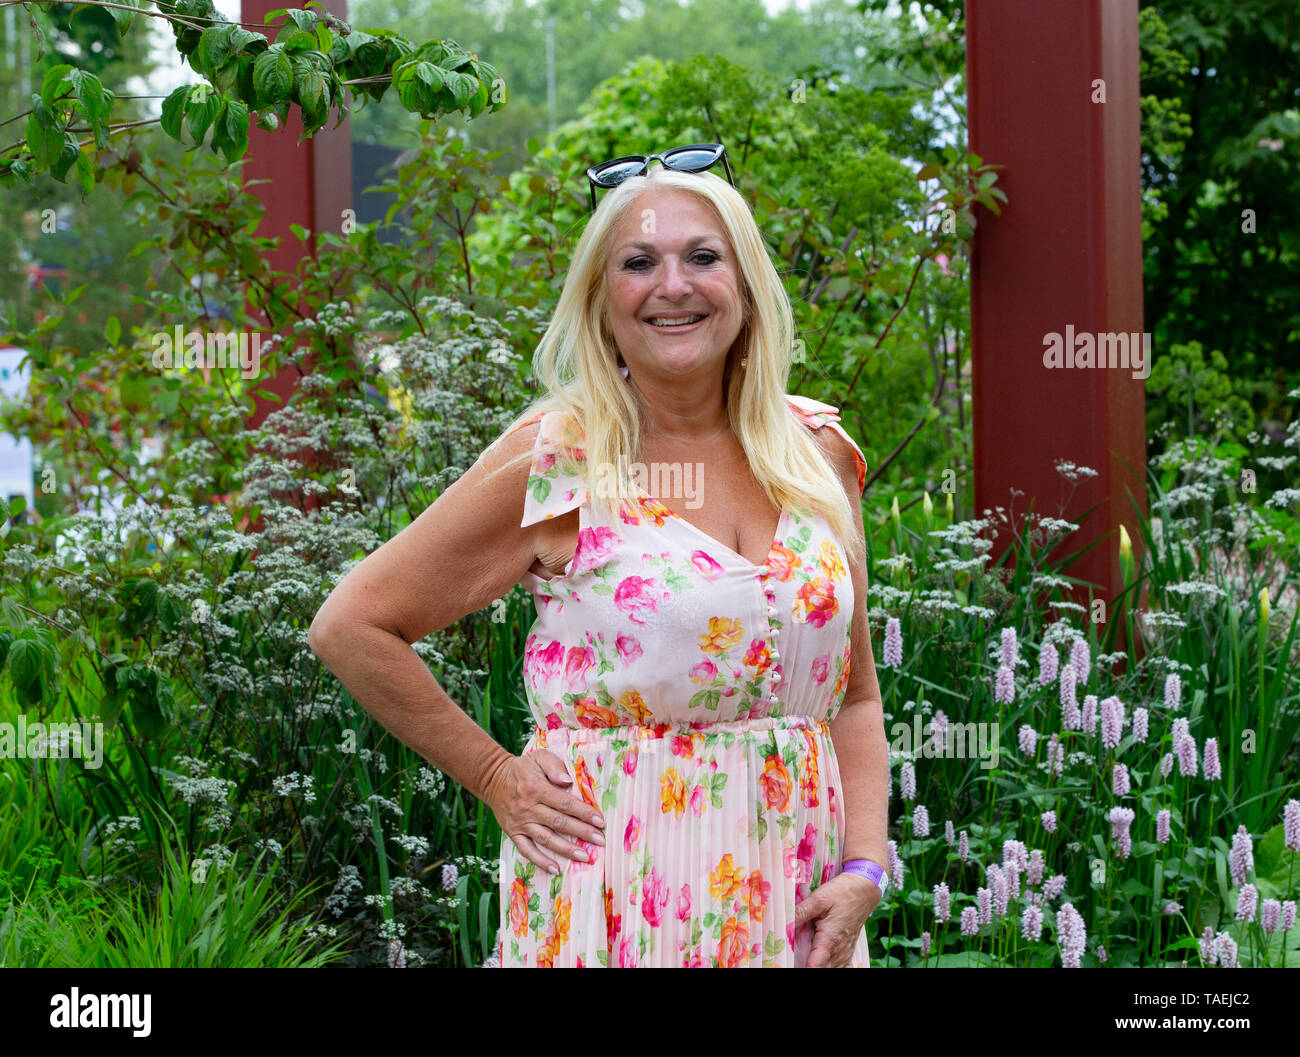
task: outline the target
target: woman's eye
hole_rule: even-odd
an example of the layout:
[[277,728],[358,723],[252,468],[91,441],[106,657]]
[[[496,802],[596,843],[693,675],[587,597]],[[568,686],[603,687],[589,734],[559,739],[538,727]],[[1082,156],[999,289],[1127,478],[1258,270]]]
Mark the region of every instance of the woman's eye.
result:
[[[692,256],[691,260],[698,265],[707,266],[713,264],[718,260],[718,255],[710,251],[701,251]],[[625,269],[637,271],[643,270],[643,266],[651,263],[647,258],[637,258],[627,262],[624,266]]]

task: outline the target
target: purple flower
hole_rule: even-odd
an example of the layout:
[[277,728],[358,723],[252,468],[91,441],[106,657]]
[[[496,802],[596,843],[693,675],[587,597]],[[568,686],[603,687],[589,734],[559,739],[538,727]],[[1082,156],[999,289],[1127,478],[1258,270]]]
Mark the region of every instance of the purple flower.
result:
[[960,920],[960,928],[963,936],[975,936],[978,932],[978,928],[975,908],[970,906],[963,908]]
[[1096,949],[1098,961],[1103,964],[1108,960],[1108,957],[1104,945],[1099,944]]
[[945,841],[950,847],[955,841],[955,836],[954,825],[951,819],[945,820],[945,831],[944,833]]
[[1166,709],[1174,711],[1179,708],[1181,701],[1181,681],[1178,673],[1172,673],[1167,676],[1165,684],[1164,701]]
[[1118,697],[1111,696],[1101,700],[1101,716],[1102,744],[1107,748],[1117,748],[1121,740],[1123,724],[1123,705]]
[[958,850],[959,856],[963,863],[967,861],[969,857],[969,841],[968,832],[963,829],[960,833],[959,837]]
[[1067,730],[1076,730],[1081,728],[1081,717],[1076,696],[1076,672],[1072,666],[1067,665],[1060,671],[1059,696],[1063,717],[1063,728]]
[[922,932],[921,937],[921,956],[924,960],[929,954],[931,943],[931,933],[927,930]]
[[1300,852],[1300,800],[1293,798],[1288,800],[1284,808],[1283,826],[1284,830],[1284,846],[1293,851]]
[[1018,743],[1020,750],[1028,756],[1034,755],[1036,751],[1037,738],[1038,736],[1035,730],[1029,724],[1022,724],[1018,733]]
[[1041,939],[1043,920],[1042,910],[1038,906],[1028,905],[1022,913],[1021,924],[1021,936],[1027,940],[1037,941]]
[[894,668],[902,665],[902,644],[901,623],[897,617],[891,617],[887,620],[882,660],[881,667]]
[[1058,674],[1059,658],[1056,648],[1053,644],[1044,642],[1040,648],[1039,663],[1039,673],[1038,680],[1041,686],[1045,687],[1049,685],[1056,679]]
[[942,882],[934,886],[933,892],[935,904],[935,914],[936,922],[940,923],[948,921],[950,917],[950,893],[947,884]]
[[1081,730],[1092,735],[1096,730],[1098,707],[1098,699],[1096,695],[1090,694],[1085,696],[1082,708],[1081,723]]
[[1078,685],[1083,686],[1088,682],[1091,665],[1090,647],[1086,640],[1080,639],[1074,641],[1071,650],[1070,666],[1074,669]]
[[1026,874],[1028,883],[1032,886],[1036,886],[1041,883],[1044,871],[1044,862],[1042,850],[1034,849],[1030,854]]
[[1149,711],[1143,707],[1137,707],[1134,711],[1132,725],[1132,730],[1135,741],[1139,743],[1145,743],[1148,736]]
[[1028,851],[1024,843],[1015,839],[1008,839],[1003,841],[1002,863],[1015,863],[1018,869],[1025,871],[1028,867]]
[[1241,886],[1236,912],[1236,920],[1250,922],[1254,921],[1258,903],[1258,892],[1254,885],[1248,883]]
[[1236,967],[1236,962],[1238,950],[1238,945],[1227,932],[1220,932],[1215,936],[1215,941],[1218,947],[1218,956],[1219,964],[1224,967]]
[[1182,905],[1175,901],[1169,901],[1164,904],[1163,913],[1166,916],[1171,916],[1178,913],[1182,910]]
[[912,762],[905,762],[901,764],[900,775],[900,787],[902,799],[911,800],[915,798],[916,792],[915,770]]
[[1114,807],[1110,811],[1108,816],[1112,824],[1112,837],[1117,841],[1119,857],[1123,859],[1128,859],[1131,849],[1131,836],[1129,828],[1135,816],[1134,809],[1122,807]]
[[1052,733],[1049,739],[1047,755],[1047,763],[1050,772],[1057,776],[1062,774],[1064,762],[1064,750],[1056,733]]
[[1020,878],[1021,868],[1019,862],[1014,859],[1004,864],[1003,875],[1006,885],[1007,895],[1010,900],[1018,898],[1020,894]]
[[929,819],[927,807],[919,803],[914,809],[913,816],[913,831],[914,837],[921,838],[929,837]]
[[1001,630],[1001,665],[1010,668],[1013,672],[1018,663],[1018,646],[1015,628],[1008,627]]
[[1174,759],[1172,753],[1166,753],[1162,758],[1160,768],[1162,778],[1167,778],[1172,770]]
[[904,876],[903,862],[897,853],[897,846],[895,840],[889,840],[887,846],[887,871],[890,878],[890,882],[896,890],[901,890]]
[[1130,790],[1130,780],[1127,766],[1121,763],[1116,763],[1113,768],[1112,785],[1114,796],[1123,796],[1128,794]]
[[1270,936],[1279,929],[1281,917],[1281,902],[1276,899],[1265,899],[1261,907],[1260,916],[1260,926],[1265,936]]
[[1014,673],[1012,669],[1002,664],[998,669],[995,680],[994,696],[997,703],[1012,703],[1014,699]]
[[1054,810],[1043,811],[1040,817],[1044,830],[1049,833],[1055,832],[1057,825],[1057,818]]
[[1203,768],[1206,778],[1210,780],[1218,780],[1221,776],[1221,769],[1218,752],[1217,738],[1207,738],[1204,748],[1203,761]]
[[1190,734],[1186,734],[1176,743],[1176,750],[1178,757],[1180,775],[1184,777],[1195,777],[1198,772],[1198,765],[1196,741]]
[[1086,946],[1086,929],[1083,919],[1070,903],[1062,904],[1057,914],[1057,938],[1062,952],[1063,968],[1078,968]]
[[1000,917],[1004,916],[1007,912],[1010,895],[1009,885],[1003,869],[996,864],[991,864],[986,870],[986,878],[990,883],[993,907],[994,912]]
[[1203,965],[1207,967],[1217,964],[1219,950],[1213,928],[1207,925],[1203,931],[1199,941],[1199,949]]
[[992,919],[992,894],[988,888],[984,887],[978,887],[977,892],[978,920],[980,925],[987,925],[991,923]]
[[1244,825],[1240,825],[1233,837],[1229,860],[1229,867],[1234,887],[1244,885],[1248,874],[1253,870],[1253,842]]
[[1294,926],[1296,919],[1296,900],[1287,900],[1282,903],[1281,928],[1284,932],[1288,931]]
[[1161,809],[1157,815],[1156,839],[1158,843],[1163,844],[1167,843],[1170,837],[1171,817],[1171,811],[1168,809]]

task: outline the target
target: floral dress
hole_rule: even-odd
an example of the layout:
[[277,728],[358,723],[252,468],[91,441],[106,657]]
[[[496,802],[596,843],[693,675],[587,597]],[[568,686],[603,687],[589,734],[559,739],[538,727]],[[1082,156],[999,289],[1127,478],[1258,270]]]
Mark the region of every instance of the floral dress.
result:
[[[541,449],[559,424],[554,412],[528,421],[542,421],[531,467],[522,526],[579,509],[577,551],[562,575],[545,580],[528,571],[521,582],[535,597],[537,617],[526,640],[523,676],[535,727],[522,753],[544,748],[566,762],[573,784],[564,788],[604,814],[606,846],[576,841],[591,858],[587,863],[553,855],[561,871],[554,877],[525,858],[505,834],[501,842],[499,964],[503,967],[802,967],[811,949],[813,926],[794,927],[795,907],[810,891],[839,873],[846,824],[829,724],[842,703],[849,672],[854,588],[840,548],[824,518],[784,510],[766,562],[757,567],[637,487],[612,524],[589,499],[580,446],[566,447],[556,456]],[[792,412],[813,429],[831,425],[857,452],[859,492],[865,487],[866,459],[838,423],[837,409],[809,398],[787,395]],[[855,943],[852,966],[869,966],[865,928]]]

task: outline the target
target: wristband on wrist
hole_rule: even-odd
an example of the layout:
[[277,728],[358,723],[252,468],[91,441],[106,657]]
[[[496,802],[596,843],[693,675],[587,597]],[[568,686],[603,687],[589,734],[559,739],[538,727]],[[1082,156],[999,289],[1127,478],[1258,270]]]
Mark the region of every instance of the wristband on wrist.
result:
[[842,873],[851,873],[869,880],[884,892],[888,884],[885,868],[874,861],[863,858],[844,861],[842,868]]

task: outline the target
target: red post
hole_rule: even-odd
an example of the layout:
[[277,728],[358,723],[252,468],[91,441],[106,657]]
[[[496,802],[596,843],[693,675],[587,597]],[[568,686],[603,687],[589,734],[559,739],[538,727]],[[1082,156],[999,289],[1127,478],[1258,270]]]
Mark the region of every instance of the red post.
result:
[[[270,133],[251,124],[248,149],[242,171],[246,181],[266,180],[247,189],[263,203],[266,212],[257,234],[280,239],[278,247],[268,255],[267,262],[272,269],[293,274],[304,252],[314,252],[315,234],[324,231],[341,232],[345,209],[353,208],[350,117],[335,130],[333,117],[311,138],[298,143],[302,130],[301,112],[293,105],[283,126]],[[284,364],[274,376],[256,378],[258,387],[271,391],[287,402],[300,376],[300,368]],[[277,0],[242,0],[240,19],[244,23],[265,23],[267,13],[285,6]],[[258,427],[272,411],[284,405],[257,397],[254,409],[247,421],[248,428]],[[332,15],[347,20],[347,0],[327,0],[326,6]],[[311,230],[313,238],[306,247],[289,231],[292,223]],[[272,42],[278,30],[258,28]],[[306,507],[318,505],[316,498],[307,496]],[[285,334],[285,349],[292,345],[291,337]]]
[[[1062,516],[1077,522],[1086,508],[1100,504],[1052,554],[1055,558],[1102,540],[1065,572],[1101,586],[1076,592],[1072,600],[1087,605],[1090,597],[1106,599],[1108,623],[1121,619],[1114,602],[1122,589],[1118,555],[1119,525],[1126,526],[1140,570],[1141,536],[1134,508],[1146,514],[1144,393],[1152,353],[1145,351],[1145,374],[1131,357],[1120,366],[1078,366],[1091,334],[1097,350],[1118,362],[1119,335],[1137,335],[1141,350],[1143,329],[1139,101],[1138,0],[1078,0],[1029,6],[1015,0],[967,0],[966,13],[970,149],[988,163],[1002,164],[998,182],[1009,198],[1000,217],[980,208],[972,258],[972,334],[975,497],[977,513],[1003,506],[1020,521],[1030,501],[1038,514],[1055,516],[1070,487],[1053,467],[1058,458],[1092,468],[1099,476],[1082,480]],[[1062,367],[1045,363],[1052,333],[1073,345]],[[1117,648],[1141,650],[1122,633],[1114,640]],[[1008,533],[1000,532],[993,558],[1002,553]],[[1011,506],[1011,487],[1024,492]]]

